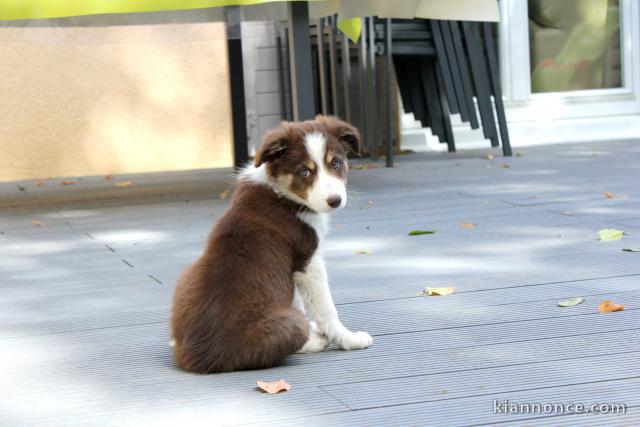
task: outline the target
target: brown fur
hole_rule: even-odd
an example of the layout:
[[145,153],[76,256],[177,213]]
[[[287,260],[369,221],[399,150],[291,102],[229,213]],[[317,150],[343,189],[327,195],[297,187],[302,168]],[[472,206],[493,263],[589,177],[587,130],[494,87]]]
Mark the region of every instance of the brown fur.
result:
[[[306,208],[277,194],[270,187],[248,181],[240,181],[235,190],[230,208],[220,220],[211,235],[204,253],[199,260],[184,272],[177,284],[173,300],[171,328],[175,344],[175,355],[178,365],[188,371],[203,373],[225,372],[235,370],[270,367],[301,348],[309,337],[309,322],[302,313],[292,307],[294,289],[293,274],[297,271],[303,271],[316,249],[318,240],[314,230],[298,218],[297,214]],[[343,159],[342,167],[332,172],[346,177],[346,154],[352,143],[350,135],[354,135],[358,144],[357,130],[334,118],[319,117],[314,121],[299,123],[284,123],[277,129],[267,134],[262,148],[256,157],[256,165],[266,162],[268,172],[273,178],[291,180],[286,186],[301,197],[306,193],[310,179],[302,180],[296,171],[308,162],[303,142],[304,134],[313,131],[323,132],[327,137],[327,164],[335,157]]]

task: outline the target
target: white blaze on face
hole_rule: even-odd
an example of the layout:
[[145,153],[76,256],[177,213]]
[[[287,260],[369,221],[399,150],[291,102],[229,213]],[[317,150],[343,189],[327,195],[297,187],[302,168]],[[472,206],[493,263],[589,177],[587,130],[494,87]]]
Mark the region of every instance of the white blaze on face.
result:
[[[345,182],[336,176],[327,172],[325,163],[326,145],[326,139],[323,134],[316,132],[305,135],[305,146],[311,160],[315,163],[317,170],[317,177],[307,196],[307,203],[312,209],[318,212],[327,212],[344,207],[347,201],[346,187]],[[337,196],[341,199],[340,205],[335,208],[330,207],[327,201],[331,198],[335,199]]]

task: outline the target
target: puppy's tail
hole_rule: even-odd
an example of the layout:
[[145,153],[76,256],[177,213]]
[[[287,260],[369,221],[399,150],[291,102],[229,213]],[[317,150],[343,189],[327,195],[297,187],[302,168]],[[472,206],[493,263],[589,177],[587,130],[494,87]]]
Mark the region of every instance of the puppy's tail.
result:
[[219,336],[211,342],[206,351],[200,346],[190,346],[180,345],[178,340],[175,350],[178,363],[185,370],[201,373],[213,373],[226,372],[247,369],[257,369],[271,367],[282,361],[285,357],[298,351],[307,342],[309,335],[309,322],[301,312],[292,308],[282,308],[273,310],[260,319],[245,327],[236,335],[223,338]]
[[298,351],[308,340],[310,326],[308,320],[299,310],[289,307],[273,310],[262,319],[255,322],[253,326],[246,329],[243,341],[243,348],[239,349],[237,364],[233,369],[251,369],[271,367],[282,361],[285,357]]

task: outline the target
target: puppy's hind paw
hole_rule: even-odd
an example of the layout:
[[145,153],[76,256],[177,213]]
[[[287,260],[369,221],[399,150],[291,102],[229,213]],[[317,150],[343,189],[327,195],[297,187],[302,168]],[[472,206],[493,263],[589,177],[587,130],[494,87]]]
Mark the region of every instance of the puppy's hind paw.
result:
[[329,341],[327,337],[313,330],[312,329],[308,340],[301,349],[298,350],[297,353],[314,353],[323,351],[328,344]]
[[344,350],[355,350],[367,348],[371,346],[373,342],[373,338],[366,332],[359,331],[357,332],[350,332],[342,337],[339,342],[339,347]]

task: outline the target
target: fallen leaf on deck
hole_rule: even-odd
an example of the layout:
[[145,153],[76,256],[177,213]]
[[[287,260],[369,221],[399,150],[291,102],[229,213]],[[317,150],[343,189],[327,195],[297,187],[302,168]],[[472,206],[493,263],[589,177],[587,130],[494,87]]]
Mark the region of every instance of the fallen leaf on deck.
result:
[[62,182],[61,180],[61,185],[73,185],[77,184],[78,181],[76,180],[63,180]]
[[439,288],[426,287],[424,290],[417,294],[418,296],[422,296],[426,295],[431,296],[443,296],[452,294],[456,291],[454,287],[437,287]]
[[109,175],[106,175],[104,179],[108,181],[113,180],[113,175],[111,174],[107,174]]
[[477,226],[477,224],[473,223],[459,223],[460,227],[465,228],[476,228]]
[[577,305],[582,303],[585,299],[582,297],[575,297],[570,299],[561,301],[558,302],[558,306],[563,307],[569,307]]
[[510,168],[510,165],[506,164],[501,164],[500,167],[506,169],[506,168]]
[[622,251],[629,252],[640,252],[640,248],[623,248]]
[[608,199],[612,199],[616,198],[616,195],[614,193],[610,192],[604,192],[603,195]]
[[287,391],[291,389],[291,385],[284,380],[280,380],[272,382],[255,381],[259,389],[270,394],[276,394],[282,391]]
[[39,227],[46,225],[45,222],[38,220],[33,220],[31,221],[32,225]]
[[484,159],[489,160],[493,160],[495,158],[492,154],[488,154],[484,156]]
[[612,241],[621,240],[623,237],[625,233],[624,231],[615,229],[603,229],[598,232],[601,241]]
[[219,199],[223,200],[227,199],[228,196],[230,192],[230,190],[231,189],[227,188],[218,195]]
[[604,300],[599,306],[599,311],[600,313],[604,313],[622,311],[624,310],[624,305],[619,304],[615,304],[615,303],[609,300]]
[[574,216],[574,213],[570,211],[566,211],[561,213],[563,214],[561,215],[570,216]]
[[382,168],[384,166],[377,164],[359,164],[351,166],[351,169],[358,170],[365,170],[378,168]]
[[413,236],[427,234],[433,234],[436,232],[432,230],[413,230],[409,232],[408,235]]
[[115,183],[115,186],[120,187],[128,187],[132,185],[132,182],[130,181],[120,181]]
[[374,203],[373,200],[368,200],[367,204],[360,207],[360,209],[367,209],[372,207]]
[[359,250],[355,251],[355,254],[372,254],[372,252],[373,251],[369,250],[363,249],[365,250]]
[[36,187],[43,187],[45,183],[46,182],[42,179],[38,179],[37,181],[36,179]]
[[517,152],[515,153],[515,157],[522,157],[524,156],[523,153]]

